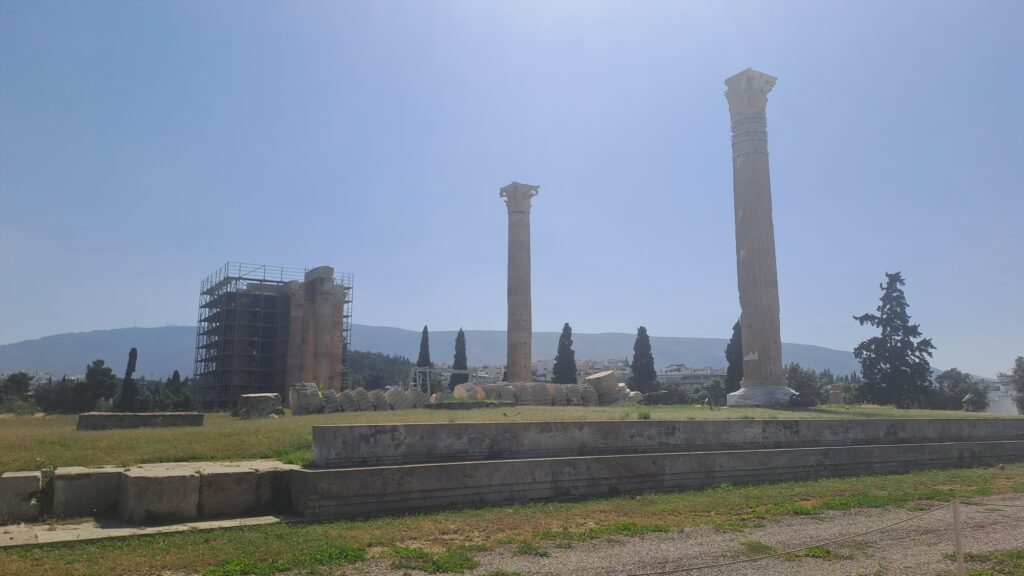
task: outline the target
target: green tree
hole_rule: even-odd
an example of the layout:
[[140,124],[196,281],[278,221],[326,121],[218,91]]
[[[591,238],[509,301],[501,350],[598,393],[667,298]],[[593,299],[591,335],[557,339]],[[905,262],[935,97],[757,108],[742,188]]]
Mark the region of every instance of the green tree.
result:
[[934,393],[935,398],[929,407],[938,409],[953,410],[966,410],[974,412],[981,412],[988,408],[988,392],[986,387],[975,380],[970,374],[964,373],[956,368],[952,368],[941,373],[935,380],[936,387]]
[[29,395],[33,378],[29,373],[23,372],[17,372],[9,375],[4,379],[0,396],[9,400],[26,400]]
[[117,398],[117,410],[123,412],[132,412],[137,410],[137,400],[139,396],[139,387],[134,381],[132,377],[136,369],[138,353],[136,348],[132,347],[129,353],[129,357],[120,392]]
[[784,367],[784,372],[788,387],[799,393],[802,399],[807,399],[811,401],[815,404],[821,403],[823,394],[818,375],[813,369],[805,369],[798,363],[790,363]]
[[170,410],[177,411],[188,411],[193,409],[193,402],[188,390],[187,381],[183,381],[178,370],[174,370],[170,379],[167,380],[163,388],[163,394],[166,398],[165,402]]
[[634,353],[631,365],[630,388],[646,394],[654,391],[658,388],[657,377],[649,336],[645,327],[641,325],[638,330],[634,346]]
[[825,368],[825,369],[818,373],[818,380],[819,386],[825,388],[830,386],[836,383],[836,379],[834,375],[829,368]]
[[[460,327],[455,340],[455,350],[452,368],[455,370],[468,370],[468,363],[464,330]],[[457,385],[469,382],[469,374],[452,373],[450,377],[449,382],[449,389],[452,390]]]
[[572,329],[569,323],[565,323],[559,339],[557,351],[553,368],[553,373],[552,382],[560,384],[575,384],[577,381],[577,367],[573,348]]
[[418,357],[416,365],[418,367],[432,367],[433,365],[430,358],[429,339],[428,327],[425,325],[422,331]]
[[98,359],[87,366],[85,379],[77,381],[72,386],[72,402],[71,411],[78,412],[84,412],[92,410],[99,399],[112,399],[117,392],[117,380],[111,368],[106,366],[104,360]]
[[902,287],[905,283],[900,272],[886,274],[887,282],[879,287],[884,291],[876,314],[864,314],[853,318],[862,325],[866,324],[879,329],[881,333],[860,343],[854,350],[854,354],[860,363],[863,382],[857,387],[857,399],[861,401],[904,408],[920,405],[929,392],[931,366],[929,360],[935,347],[930,339],[923,338],[918,324],[911,324],[907,310],[908,306]]
[[1019,413],[1024,414],[1024,356],[1018,356],[1015,360],[1014,367],[1011,374],[1011,381],[1015,391],[1014,400],[1017,406]]
[[362,387],[368,390],[379,389],[405,382],[408,378],[413,365],[411,360],[403,356],[396,355],[392,356],[380,353],[351,350],[349,354],[349,364],[348,368],[349,384],[352,388]]
[[7,376],[0,387],[0,412],[19,414],[32,414],[37,410],[32,398],[31,384],[33,379],[30,374],[23,372],[17,372]]
[[742,332],[741,327],[741,321],[737,320],[733,327],[732,335],[725,350],[725,354],[728,365],[724,385],[727,394],[739,390],[743,376]]

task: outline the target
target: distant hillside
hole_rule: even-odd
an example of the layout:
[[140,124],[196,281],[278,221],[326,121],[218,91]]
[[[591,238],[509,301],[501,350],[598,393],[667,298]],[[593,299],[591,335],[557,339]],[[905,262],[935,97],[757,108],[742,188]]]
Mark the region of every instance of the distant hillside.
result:
[[[183,375],[191,374],[194,360],[195,326],[167,326],[155,328],[129,328],[62,334],[0,346],[0,372],[34,369],[55,374],[84,374],[86,364],[100,357],[118,373],[123,372],[129,349],[134,346],[139,349],[138,374],[163,379],[176,369]],[[658,368],[681,362],[691,366],[725,367],[725,338],[652,337],[652,349]],[[353,349],[403,355],[415,360],[418,350],[420,335],[418,331],[355,324],[353,328]],[[783,349],[784,362],[797,362],[816,371],[828,368],[837,374],[847,374],[859,369],[852,353],[809,345],[784,343]],[[614,333],[588,334],[574,333],[574,349],[578,358],[600,360],[616,358],[631,358],[635,334]],[[476,366],[504,364],[506,352],[505,332],[496,330],[471,330],[466,332],[469,363]],[[431,358],[438,363],[450,362],[454,352],[455,331],[431,332]],[[533,336],[533,356],[535,360],[554,358],[559,332],[539,332]]]
[[182,375],[191,374],[193,369],[196,335],[196,326],[166,326],[155,328],[126,328],[54,335],[34,340],[28,340],[0,346],[0,372],[33,369],[57,375],[84,375],[88,363],[101,358],[118,374],[123,374],[131,347],[138,347],[137,375],[156,378],[167,378],[176,368]]

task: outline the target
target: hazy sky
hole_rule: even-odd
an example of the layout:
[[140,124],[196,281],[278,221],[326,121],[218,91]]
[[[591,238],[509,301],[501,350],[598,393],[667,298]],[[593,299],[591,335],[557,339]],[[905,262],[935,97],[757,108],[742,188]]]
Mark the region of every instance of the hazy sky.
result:
[[729,119],[722,80],[749,66],[779,77],[767,107],[784,341],[848,349],[873,333],[850,318],[876,308],[885,271],[903,271],[911,314],[937,346],[933,364],[992,376],[1024,352],[1024,186],[1020,177],[1024,147],[1024,2],[583,2],[125,1],[0,1],[0,344],[67,331],[195,323],[200,280],[229,259],[298,267],[326,264],[355,275],[355,322],[419,329],[500,329],[505,327],[506,210],[497,189],[513,180],[541,185],[532,215],[534,329],[553,332],[569,321],[578,332],[632,331],[643,323],[652,335],[727,337],[739,312],[735,267]]

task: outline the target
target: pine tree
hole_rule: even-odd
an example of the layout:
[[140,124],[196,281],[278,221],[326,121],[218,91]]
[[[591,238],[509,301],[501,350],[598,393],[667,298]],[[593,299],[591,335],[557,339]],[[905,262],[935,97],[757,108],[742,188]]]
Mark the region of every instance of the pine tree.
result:
[[123,412],[132,412],[137,410],[137,402],[139,395],[139,388],[132,378],[136,368],[138,354],[137,350],[134,346],[130,351],[125,373],[116,405],[117,410]]
[[737,320],[733,327],[732,335],[728,344],[725,350],[725,354],[728,365],[724,384],[726,393],[731,393],[739,390],[743,375],[743,364],[742,341],[741,321]]
[[[455,342],[455,350],[452,368],[456,370],[468,370],[468,363],[466,349],[465,334],[461,327],[457,334]],[[449,389],[453,389],[457,385],[469,382],[469,374],[462,374],[454,373],[450,376],[449,385]]]
[[559,340],[557,351],[553,368],[553,382],[560,384],[575,384],[577,381],[577,368],[574,351],[572,347],[573,343],[572,338],[572,327],[567,323],[565,323]]
[[929,361],[935,347],[930,339],[923,337],[917,324],[911,324],[907,310],[908,304],[901,286],[905,283],[900,272],[886,274],[887,282],[879,287],[884,291],[876,314],[864,314],[853,318],[862,325],[869,325],[880,329],[881,334],[863,341],[854,350],[854,354],[860,363],[862,382],[858,388],[857,397],[859,401],[906,408],[922,404],[929,392],[931,367]]
[[421,368],[428,367],[432,367],[433,365],[430,359],[429,338],[428,328],[425,324],[423,328],[421,338],[418,357],[416,366]]
[[654,391],[658,388],[657,377],[649,336],[645,327],[639,326],[634,346],[634,354],[631,366],[630,388],[646,394]]

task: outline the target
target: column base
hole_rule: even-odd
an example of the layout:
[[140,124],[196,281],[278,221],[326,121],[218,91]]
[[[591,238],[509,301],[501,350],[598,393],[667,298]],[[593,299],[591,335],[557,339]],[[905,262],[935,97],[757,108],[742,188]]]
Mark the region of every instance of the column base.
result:
[[797,392],[783,385],[771,386],[760,386],[742,387],[737,391],[727,395],[727,406],[788,407],[790,397]]

